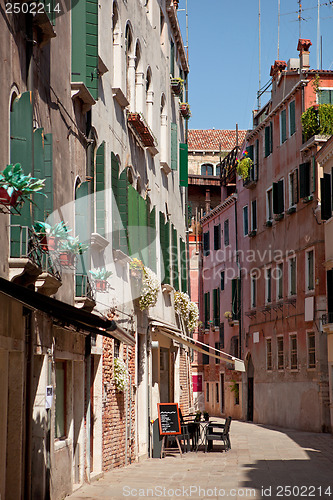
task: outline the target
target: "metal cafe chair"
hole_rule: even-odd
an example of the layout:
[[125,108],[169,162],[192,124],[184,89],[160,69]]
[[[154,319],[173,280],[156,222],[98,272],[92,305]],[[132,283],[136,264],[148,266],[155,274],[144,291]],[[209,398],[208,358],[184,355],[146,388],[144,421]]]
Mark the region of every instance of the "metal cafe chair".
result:
[[228,416],[224,424],[215,424],[213,423],[207,426],[206,432],[205,447],[205,452],[207,452],[207,449],[210,450],[213,448],[213,441],[218,440],[223,441],[225,451],[231,449],[231,443],[229,434],[232,417]]

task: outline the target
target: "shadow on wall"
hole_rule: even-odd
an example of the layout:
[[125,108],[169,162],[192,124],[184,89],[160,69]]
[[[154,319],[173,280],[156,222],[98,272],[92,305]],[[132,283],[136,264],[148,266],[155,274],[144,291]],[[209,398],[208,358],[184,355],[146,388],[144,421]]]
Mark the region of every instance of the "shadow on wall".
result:
[[[268,442],[259,444],[256,455],[260,455],[260,449],[263,448],[266,458],[270,453],[275,457],[270,460],[256,460],[252,463],[242,464],[246,471],[247,479],[237,486],[257,490],[257,499],[272,498],[297,498],[301,497],[328,498],[333,494],[332,483],[333,457],[332,453],[333,445],[333,436],[329,434],[317,433],[310,433],[298,431],[280,431],[275,428],[256,424],[257,427],[274,430],[284,438],[279,442],[279,436],[277,436],[271,446]],[[289,441],[284,437],[288,435]]]

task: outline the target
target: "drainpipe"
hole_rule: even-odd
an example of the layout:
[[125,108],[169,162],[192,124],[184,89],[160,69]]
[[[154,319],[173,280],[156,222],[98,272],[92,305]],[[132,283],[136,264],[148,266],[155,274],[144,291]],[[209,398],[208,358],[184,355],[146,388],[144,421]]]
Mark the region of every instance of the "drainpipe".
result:
[[149,333],[150,325],[148,325],[146,335],[146,345],[147,367],[147,414],[148,436],[148,457],[150,458],[152,457],[151,434],[151,382],[150,384],[151,378],[151,365],[150,367],[151,361],[150,340]]
[[25,458],[24,466],[25,470],[24,477],[25,478],[24,485],[24,496],[25,500],[31,500],[31,464],[32,456],[31,458],[32,444],[32,410],[33,406],[32,397],[33,369],[33,348],[32,325],[32,314],[31,310],[23,308],[23,313],[25,321],[25,341],[26,363],[26,371],[25,375],[26,383],[26,394],[25,417]]
[[[128,393],[129,395],[128,383],[126,388],[125,395],[125,466],[129,465],[128,464],[128,405]],[[128,373],[128,347],[126,347],[126,373]]]
[[86,368],[87,372],[86,379],[86,398],[87,402],[86,421],[86,445],[87,475],[87,479],[89,483],[90,481],[91,464],[90,457],[90,452],[91,454],[90,445],[91,419],[91,399],[90,395],[91,377],[91,335],[87,335],[85,341],[85,348]]
[[[186,243],[187,265],[187,287],[188,287],[187,291],[190,297],[191,292],[190,275],[190,260],[189,255],[190,257],[189,248],[189,232],[188,209],[188,187],[185,187],[185,209],[186,231]],[[185,120],[185,141],[188,145],[188,120]],[[186,102],[188,102],[189,95],[188,90],[188,75],[186,75],[186,81],[185,79],[186,87]],[[187,14],[187,5],[186,7],[186,16]],[[188,50],[188,41],[187,43],[187,52]]]

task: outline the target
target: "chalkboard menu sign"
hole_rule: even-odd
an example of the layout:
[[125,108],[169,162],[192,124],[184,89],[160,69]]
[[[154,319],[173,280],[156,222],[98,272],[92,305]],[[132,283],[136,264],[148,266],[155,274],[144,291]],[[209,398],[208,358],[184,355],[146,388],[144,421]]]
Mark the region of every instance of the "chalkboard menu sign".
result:
[[160,435],[163,436],[170,435],[174,435],[181,434],[181,430],[180,419],[179,414],[178,403],[158,403],[158,414]]

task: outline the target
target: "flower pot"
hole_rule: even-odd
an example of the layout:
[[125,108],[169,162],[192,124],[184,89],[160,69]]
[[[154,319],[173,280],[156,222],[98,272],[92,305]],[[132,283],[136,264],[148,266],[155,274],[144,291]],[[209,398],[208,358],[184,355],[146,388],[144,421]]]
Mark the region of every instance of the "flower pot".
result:
[[103,292],[105,292],[107,288],[107,280],[96,279],[95,281],[95,285],[96,291]]
[[45,234],[40,240],[41,246],[43,251],[55,251],[57,247],[57,239],[55,236],[51,236],[47,237]]
[[65,268],[68,267],[72,267],[74,266],[75,256],[72,252],[64,251],[59,253],[59,261],[61,266]]
[[0,203],[4,205],[15,207],[17,204],[18,199],[21,194],[22,194],[21,191],[13,191],[12,195],[9,195],[9,194],[5,188],[1,187],[0,188]]
[[130,269],[130,273],[131,279],[138,280],[136,281],[141,281],[143,273],[141,269]]

